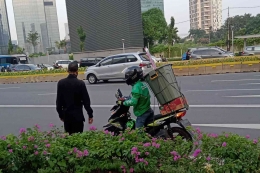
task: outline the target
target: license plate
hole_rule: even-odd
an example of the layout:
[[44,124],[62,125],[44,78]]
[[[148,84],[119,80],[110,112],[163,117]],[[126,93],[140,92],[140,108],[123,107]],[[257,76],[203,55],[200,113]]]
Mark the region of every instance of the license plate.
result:
[[179,121],[180,125],[181,125],[186,128],[187,127],[191,127],[191,124],[188,119],[184,119],[184,120]]

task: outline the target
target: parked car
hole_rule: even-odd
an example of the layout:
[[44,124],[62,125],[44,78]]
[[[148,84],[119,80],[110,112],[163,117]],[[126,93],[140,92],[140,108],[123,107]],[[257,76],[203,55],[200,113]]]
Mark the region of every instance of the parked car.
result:
[[39,64],[40,68],[49,70],[53,70],[54,68],[54,67],[48,64],[40,64],[40,66]]
[[25,71],[35,71],[40,70],[42,69],[33,64],[18,64],[14,66],[12,66],[12,69],[10,70],[18,72]]
[[79,63],[79,66],[82,67],[87,67],[95,65],[100,61],[106,57],[89,57],[87,58],[82,58]]
[[54,63],[57,64],[59,66],[61,66],[63,68],[68,68],[69,63],[74,62],[71,60],[58,60]]
[[218,58],[233,57],[233,54],[228,52],[225,52],[218,48],[212,47],[208,48],[208,47],[206,48],[192,48],[190,49],[191,55],[191,59],[201,59],[214,58]]
[[260,45],[256,46],[248,46],[243,50],[245,51],[241,52],[241,56],[245,56],[256,55],[260,55]]
[[123,54],[119,54],[107,57],[102,60],[95,65],[88,68],[87,69],[85,73],[85,77],[88,81],[90,84],[94,84],[98,81],[103,80],[104,82],[108,82],[108,80],[115,79],[120,79],[124,80],[125,78],[125,71],[128,67],[135,66],[141,66],[145,74],[152,70],[151,65],[149,59],[146,54],[147,53],[125,53]]

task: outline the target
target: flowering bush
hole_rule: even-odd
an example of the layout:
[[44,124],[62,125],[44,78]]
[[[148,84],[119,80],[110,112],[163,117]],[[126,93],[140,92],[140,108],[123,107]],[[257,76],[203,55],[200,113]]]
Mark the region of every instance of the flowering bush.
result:
[[[7,173],[84,173],[90,172],[115,173],[123,172],[140,173],[168,173],[172,172],[185,173],[189,172],[214,173],[233,172],[240,173],[247,173],[260,172],[260,147],[257,139],[252,140],[248,137],[243,137],[232,134],[225,134],[221,135],[213,134],[204,134],[198,129],[194,130],[195,136],[194,142],[184,142],[179,136],[173,141],[152,138],[146,134],[133,131],[128,131],[123,134],[116,136],[107,131],[97,131],[95,127],[91,127],[89,131],[80,134],[76,134],[69,136],[51,124],[50,131],[41,131],[38,125],[31,129],[21,129],[19,136],[10,135],[1,137],[0,142],[0,172]],[[191,153],[187,152],[192,145],[194,149]]]
[[238,57],[222,58],[204,59],[198,60],[180,61],[169,61],[165,63],[166,62],[158,63],[157,62],[157,66],[160,66],[171,63],[174,66],[181,66],[196,65],[211,64],[220,63],[237,62],[254,61],[259,61],[260,59],[259,57],[255,56],[251,56],[245,57],[242,56]]

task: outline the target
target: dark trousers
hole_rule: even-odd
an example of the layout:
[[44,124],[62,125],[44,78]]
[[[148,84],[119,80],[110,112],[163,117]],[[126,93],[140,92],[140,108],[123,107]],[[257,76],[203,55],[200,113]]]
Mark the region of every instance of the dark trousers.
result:
[[136,128],[141,128],[145,126],[147,122],[152,121],[154,116],[154,111],[150,108],[142,115],[137,117],[136,122]]
[[64,128],[66,133],[70,133],[68,134],[70,135],[74,133],[82,133],[84,128],[84,123],[83,121],[77,122],[72,122],[68,121],[67,123],[65,120],[64,124]]

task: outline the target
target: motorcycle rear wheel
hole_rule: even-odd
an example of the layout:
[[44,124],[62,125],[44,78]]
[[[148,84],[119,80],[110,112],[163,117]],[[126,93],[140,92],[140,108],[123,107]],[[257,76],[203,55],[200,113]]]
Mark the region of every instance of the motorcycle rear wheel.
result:
[[171,127],[170,131],[169,129],[168,131],[169,135],[173,138],[173,141],[176,136],[173,135],[177,133],[180,135],[178,136],[181,136],[183,140],[190,141],[192,141],[192,138],[190,134],[184,129],[180,127]]

